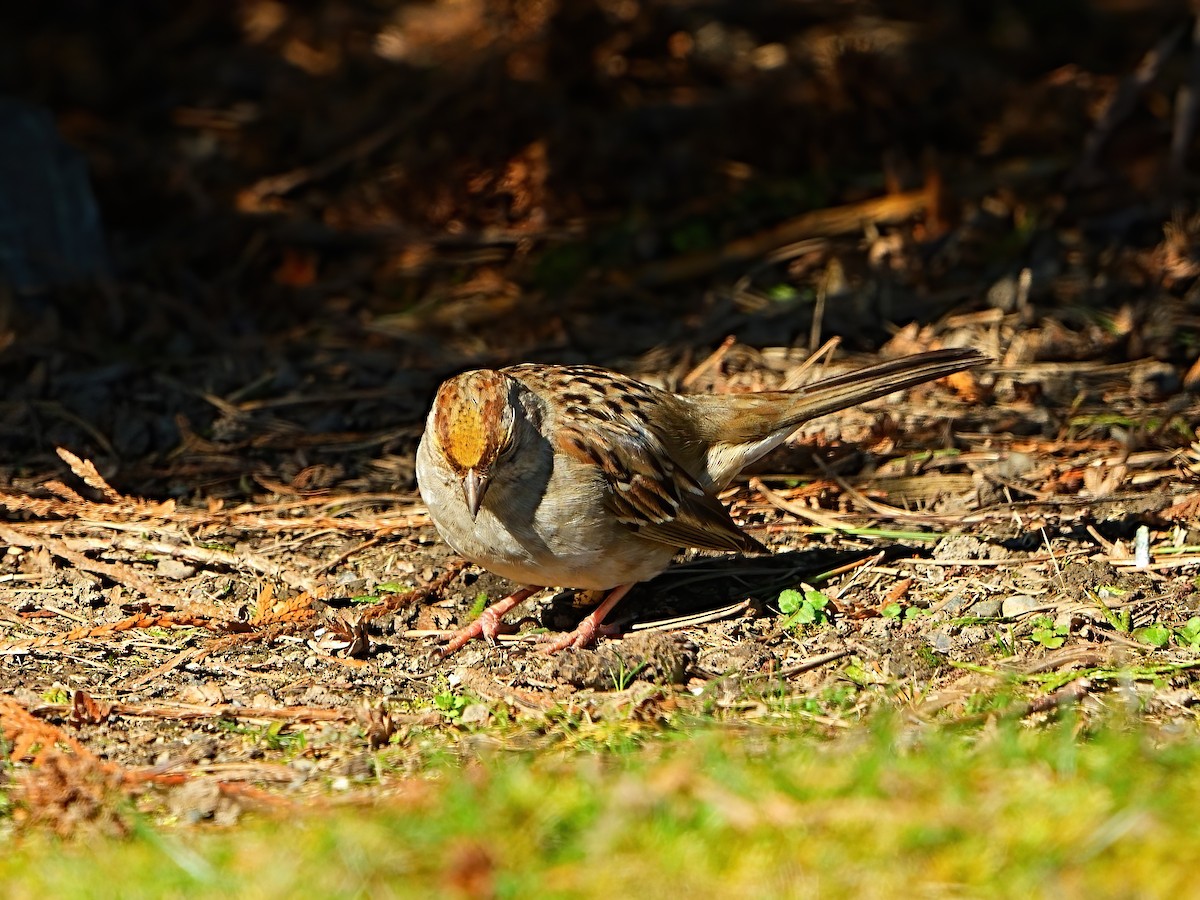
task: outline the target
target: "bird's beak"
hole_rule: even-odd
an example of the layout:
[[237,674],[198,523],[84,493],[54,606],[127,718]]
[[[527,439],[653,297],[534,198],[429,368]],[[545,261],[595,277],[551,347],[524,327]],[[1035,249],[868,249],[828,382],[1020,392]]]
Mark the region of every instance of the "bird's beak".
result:
[[470,468],[461,480],[467,505],[473,519],[476,518],[481,507],[483,499],[490,481],[486,475],[482,475],[474,468]]

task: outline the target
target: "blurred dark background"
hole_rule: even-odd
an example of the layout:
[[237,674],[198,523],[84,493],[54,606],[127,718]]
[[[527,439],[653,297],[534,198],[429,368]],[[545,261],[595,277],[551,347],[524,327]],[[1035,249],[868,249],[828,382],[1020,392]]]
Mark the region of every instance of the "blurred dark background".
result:
[[[689,2],[682,0],[183,2],[5,4],[0,14],[0,97],[7,136],[0,144],[0,244],[10,241],[6,285],[0,287],[0,479],[30,485],[61,468],[55,445],[95,459],[125,489],[198,498],[329,487],[408,489],[417,424],[437,379],[470,364],[545,358],[680,373],[732,334],[753,346],[800,344],[839,334],[850,349],[871,352],[900,335],[915,346],[929,343],[904,325],[990,329],[1009,361],[1156,358],[1177,374],[1161,390],[1177,390],[1196,356],[1195,138],[1189,110],[1200,84],[1189,4],[1138,0],[954,2]],[[885,197],[898,198],[899,215],[849,212],[850,227],[796,218]],[[33,251],[12,235],[45,235]]]

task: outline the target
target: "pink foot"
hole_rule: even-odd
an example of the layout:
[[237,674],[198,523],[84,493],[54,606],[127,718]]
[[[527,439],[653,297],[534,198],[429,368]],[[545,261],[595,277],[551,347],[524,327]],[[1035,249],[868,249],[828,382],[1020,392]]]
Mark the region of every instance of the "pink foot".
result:
[[604,619],[612,609],[634,585],[626,584],[614,588],[596,609],[586,616],[574,630],[550,642],[538,645],[541,651],[551,654],[569,648],[585,648],[594,643],[599,632]]
[[476,638],[483,637],[494,644],[501,631],[502,622],[500,618],[517,605],[541,589],[537,587],[524,588],[486,608],[474,622],[450,634],[448,644],[440,651],[443,658],[451,655]]
[[595,642],[597,634],[597,628],[590,616],[585,618],[576,629],[571,632],[563,634],[551,642],[538,644],[538,649],[545,653],[552,654],[568,648],[586,648]]

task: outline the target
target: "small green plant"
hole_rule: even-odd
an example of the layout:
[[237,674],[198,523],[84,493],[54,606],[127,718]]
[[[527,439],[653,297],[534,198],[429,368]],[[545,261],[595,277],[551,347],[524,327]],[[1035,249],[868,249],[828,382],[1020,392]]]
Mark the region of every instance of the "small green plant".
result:
[[468,613],[468,621],[472,621],[480,616],[486,608],[488,604],[488,597],[486,592],[479,592],[474,599]]
[[1039,644],[1048,649],[1057,649],[1063,646],[1069,634],[1069,628],[1068,624],[1056,625],[1053,619],[1048,616],[1037,616],[1032,623],[1033,629],[1029,639],[1035,643]]
[[913,606],[905,606],[897,602],[890,602],[879,613],[885,618],[893,619],[903,622],[911,621],[917,617],[924,614],[925,610],[919,607]]
[[60,686],[55,686],[43,692],[42,697],[47,703],[60,705],[69,703],[71,699],[69,691],[65,688]]
[[823,716],[839,717],[853,711],[858,699],[860,690],[856,682],[844,681],[833,684],[816,695],[798,695],[788,692],[785,687],[776,700],[774,707],[784,712],[791,712],[804,716]]
[[970,694],[963,703],[963,715],[970,717],[978,716],[1001,712],[1011,708],[1016,701],[1011,684],[992,691],[977,691]]
[[1129,633],[1131,626],[1131,614],[1129,609],[1111,609],[1102,602],[1100,604],[1100,611],[1106,621],[1116,630],[1123,633]]
[[858,691],[856,685],[845,683],[836,683],[823,691],[820,696],[820,701],[825,707],[827,711],[842,712],[852,709],[857,701]]
[[1174,634],[1177,642],[1181,647],[1185,647],[1192,650],[1200,650],[1200,616],[1193,616],[1180,628],[1175,630]]
[[861,688],[888,684],[888,678],[876,668],[868,668],[859,657],[853,656],[840,674],[849,681]]
[[924,664],[932,669],[936,669],[942,667],[944,661],[933,648],[927,645],[921,645],[916,648],[916,655]]
[[397,582],[393,581],[379,584],[376,589],[376,593],[356,596],[351,598],[351,602],[357,604],[366,604],[380,602],[382,594],[397,594],[406,593],[414,589],[410,586],[403,585]]
[[280,721],[275,721],[265,726],[261,733],[261,740],[269,749],[295,754],[307,748],[307,739],[304,731],[286,731],[287,723]]
[[432,700],[435,709],[450,722],[458,724],[469,707],[484,703],[477,695],[462,692],[452,685],[448,685],[442,690],[433,696]]
[[276,720],[261,727],[247,726],[230,719],[221,719],[216,723],[217,727],[225,731],[246,736],[252,738],[256,744],[261,744],[271,750],[283,752],[290,755],[296,755],[307,747],[307,739],[304,731],[288,731],[286,722]]
[[1155,648],[1160,649],[1166,647],[1169,642],[1171,634],[1170,630],[1161,624],[1152,624],[1147,626],[1135,629],[1132,634],[1134,638]]
[[461,716],[462,712],[468,704],[467,697],[448,690],[434,695],[433,702],[436,709],[449,719],[453,720]]
[[1010,623],[1002,628],[997,628],[993,642],[993,646],[998,654],[1003,657],[1013,657],[1016,653],[1016,640],[1013,626]]
[[830,602],[828,596],[808,585],[801,584],[801,590],[788,589],[781,592],[777,600],[780,612],[786,617],[780,627],[786,630],[805,625],[821,625],[830,621],[826,608]]
[[617,691],[624,691],[631,685],[638,675],[648,664],[648,660],[643,660],[634,667],[630,668],[623,657],[619,657],[617,669],[609,668],[609,674]]
[[785,282],[781,282],[768,288],[766,293],[771,300],[778,302],[785,302],[790,301],[799,296],[799,292],[795,286]]

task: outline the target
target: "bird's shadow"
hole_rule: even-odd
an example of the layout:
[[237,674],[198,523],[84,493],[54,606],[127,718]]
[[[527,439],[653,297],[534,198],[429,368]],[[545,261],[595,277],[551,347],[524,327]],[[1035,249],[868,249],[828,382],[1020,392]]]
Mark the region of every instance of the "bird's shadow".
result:
[[[657,577],[634,588],[618,605],[606,620],[607,624],[617,627],[715,611],[745,601],[756,615],[777,614],[779,592],[812,581],[822,574],[878,555],[879,549],[847,551],[818,548],[788,551],[762,556],[699,557],[674,565]],[[548,627],[568,629],[577,624],[583,607],[594,605],[599,595],[595,592],[562,591],[552,596],[545,606],[542,619]],[[885,549],[888,557],[909,556],[921,550],[904,545],[892,545]]]

